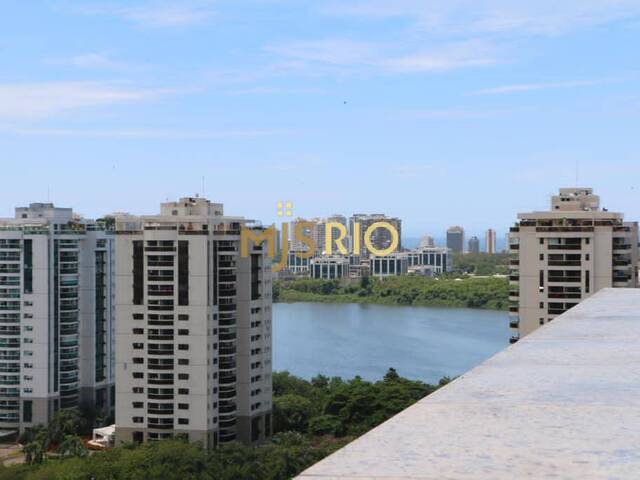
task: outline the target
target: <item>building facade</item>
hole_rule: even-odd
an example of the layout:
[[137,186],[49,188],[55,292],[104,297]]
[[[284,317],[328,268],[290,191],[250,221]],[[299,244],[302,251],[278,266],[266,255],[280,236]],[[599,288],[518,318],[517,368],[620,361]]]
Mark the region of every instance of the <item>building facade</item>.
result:
[[411,270],[412,267],[431,267],[432,273],[436,274],[448,272],[452,271],[452,257],[449,249],[442,247],[421,247],[408,252],[402,252],[400,255],[407,257],[408,266]]
[[465,234],[463,228],[459,226],[451,226],[447,231],[447,247],[454,253],[463,253],[464,247]]
[[202,198],[183,198],[176,202],[162,204],[160,215],[138,217],[126,216],[116,217],[116,294],[117,316],[116,347],[116,442],[156,440],[178,435],[209,447],[235,440],[250,444],[262,441],[271,435],[271,269],[265,246],[250,246],[248,257],[240,254],[241,227],[250,225],[242,218],[223,216],[223,207]]
[[323,279],[327,280],[344,278],[349,276],[350,268],[349,258],[342,256],[324,256],[320,257],[312,258],[310,262],[310,267],[311,277],[315,279]]
[[551,211],[518,214],[518,221],[510,231],[510,325],[514,330],[512,342],[526,335],[556,317],[599,290],[606,287],[636,287],[638,283],[638,223],[624,223],[622,214],[600,209],[599,197],[593,194],[591,188],[564,188],[551,200]]
[[480,242],[478,236],[474,236],[469,239],[468,244],[468,253],[474,254],[478,254],[480,251]]
[[370,256],[370,268],[369,275],[380,278],[389,276],[406,275],[408,272],[408,264],[407,257],[402,254],[397,253],[384,256]]
[[34,203],[28,207],[16,208],[14,219],[0,219],[0,430],[22,430],[41,424],[46,424],[59,409],[78,407],[102,416],[108,416],[113,412],[114,358],[114,312],[112,299],[113,273],[113,237],[103,224],[80,218],[69,208],[57,208],[51,203]]
[[[353,249],[356,242],[355,236],[359,236],[358,241],[360,248],[360,257],[367,260],[371,255],[366,246],[364,240],[365,233],[370,226],[378,222],[385,222],[395,227],[398,234],[398,244],[394,251],[397,252],[401,250],[402,226],[402,222],[400,218],[396,218],[388,217],[383,214],[355,214],[350,218],[349,225],[350,244]],[[377,228],[371,234],[371,243],[376,250],[384,250],[390,247],[392,243],[392,235],[387,229],[381,228]],[[356,224],[359,224],[359,234],[356,233]]]
[[494,254],[497,252],[496,245],[496,232],[492,229],[487,229],[485,236],[485,252],[489,254]]

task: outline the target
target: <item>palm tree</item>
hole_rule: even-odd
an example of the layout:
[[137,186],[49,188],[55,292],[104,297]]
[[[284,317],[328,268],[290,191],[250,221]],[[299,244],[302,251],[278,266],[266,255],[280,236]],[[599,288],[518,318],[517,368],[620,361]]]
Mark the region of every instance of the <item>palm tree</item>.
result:
[[81,438],[75,435],[66,435],[63,440],[58,449],[58,454],[59,452],[62,458],[69,457],[82,457],[86,456],[88,452],[83,443]]
[[25,456],[25,462],[28,464],[40,464],[44,461],[44,457],[45,451],[41,442],[37,441],[33,441],[23,446],[23,452]]

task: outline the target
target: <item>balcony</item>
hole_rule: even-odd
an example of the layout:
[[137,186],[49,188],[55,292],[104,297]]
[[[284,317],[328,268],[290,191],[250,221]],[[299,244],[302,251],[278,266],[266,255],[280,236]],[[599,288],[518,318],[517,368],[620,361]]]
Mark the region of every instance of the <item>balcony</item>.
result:
[[172,415],[175,413],[174,412],[173,408],[169,409],[148,408],[147,411],[148,414],[159,415]]

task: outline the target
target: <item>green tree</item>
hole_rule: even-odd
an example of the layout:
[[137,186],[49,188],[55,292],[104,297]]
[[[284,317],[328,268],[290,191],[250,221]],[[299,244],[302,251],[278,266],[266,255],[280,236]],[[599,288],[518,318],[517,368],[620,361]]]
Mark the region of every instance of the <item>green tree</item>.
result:
[[313,408],[310,400],[302,396],[293,394],[287,394],[273,399],[273,407],[274,432],[294,431],[303,433],[307,430],[309,421],[312,415]]

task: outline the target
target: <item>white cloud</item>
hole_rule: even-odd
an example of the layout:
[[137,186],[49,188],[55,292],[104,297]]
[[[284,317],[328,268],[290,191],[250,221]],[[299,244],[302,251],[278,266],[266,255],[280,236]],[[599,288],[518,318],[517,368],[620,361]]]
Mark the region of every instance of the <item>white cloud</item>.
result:
[[596,79],[594,80],[581,80],[557,82],[516,84],[496,87],[480,90],[473,93],[480,95],[488,95],[505,94],[534,91],[560,89],[575,88],[608,84],[613,82],[616,80],[608,79]]
[[136,65],[113,59],[110,55],[104,53],[90,52],[72,56],[67,58],[58,58],[48,59],[44,62],[48,64],[70,66],[78,68],[87,69],[114,70],[136,70],[148,67],[145,65]]
[[341,65],[364,64],[373,62],[377,54],[377,49],[375,44],[363,42],[356,42],[348,40],[338,39],[324,39],[320,40],[312,41],[291,42],[284,44],[272,45],[265,47],[265,51],[281,56],[301,60],[307,62],[315,62],[333,65]]
[[491,46],[484,42],[473,41],[450,44],[430,51],[410,55],[402,57],[385,59],[380,63],[389,69],[401,72],[444,72],[457,69],[473,67],[479,67],[493,65],[499,62],[494,50]]
[[309,94],[321,93],[323,89],[315,88],[285,88],[260,86],[233,91],[232,94],[237,95],[286,95]]
[[397,17],[406,18],[434,33],[480,33],[511,32],[519,34],[559,34],[585,27],[604,24],[615,21],[634,18],[640,15],[640,3],[636,0],[546,0],[524,1],[502,0],[366,0],[346,2],[332,2],[322,8],[323,12],[335,15],[344,15],[366,17]]
[[177,90],[152,88],[148,89],[129,87],[93,82],[44,82],[37,83],[0,84],[0,118],[21,119],[35,119],[53,116],[77,109],[124,103],[129,103],[153,100],[168,94],[177,93]]
[[205,0],[161,1],[150,1],[137,2],[137,6],[129,3],[117,2],[98,4],[76,8],[79,13],[91,15],[107,15],[121,18],[144,27],[155,28],[174,28],[185,27],[203,23],[214,15],[211,1]]
[[409,47],[398,44],[391,44],[356,42],[339,39],[326,39],[317,41],[294,42],[266,47],[267,51],[293,61],[296,69],[314,66],[368,69],[390,73],[444,72],[456,69],[492,65],[499,62],[496,50],[490,43],[483,41],[473,41],[439,44],[429,49],[422,49],[418,52],[413,51],[406,53]]
[[60,128],[18,127],[0,125],[0,133],[22,136],[57,137],[84,138],[144,139],[213,139],[236,138],[248,138],[265,136],[282,135],[289,132],[281,129],[247,130],[231,130],[227,131],[205,130],[156,129],[137,128],[121,129],[101,129],[97,130],[87,129]]

